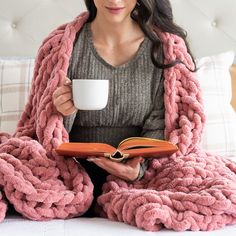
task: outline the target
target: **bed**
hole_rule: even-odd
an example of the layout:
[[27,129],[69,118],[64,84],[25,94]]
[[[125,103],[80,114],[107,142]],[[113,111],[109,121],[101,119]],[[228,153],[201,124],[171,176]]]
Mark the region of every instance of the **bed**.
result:
[[[234,55],[236,51],[236,32],[234,28],[236,3],[234,0],[227,0],[223,1],[217,0],[171,0],[176,21],[188,31],[188,39],[194,54],[199,68],[197,75],[201,84],[205,101],[205,108],[208,119],[202,141],[202,147],[206,150],[220,154],[236,161],[236,62]],[[59,0],[55,1],[45,0],[23,0],[19,1],[7,0],[0,0],[1,5],[0,12],[0,81],[1,85],[0,110],[0,130],[12,133],[15,127],[28,96],[34,65],[34,58],[43,39],[57,26],[72,19],[86,8],[81,0]],[[24,218],[13,210],[8,212],[6,218],[0,225],[1,235],[25,235],[65,235],[70,236],[79,234],[94,235],[118,235],[123,234],[136,235],[192,235],[196,236],[205,235],[214,236],[227,234],[228,236],[235,235],[236,225],[226,227],[220,230],[208,232],[177,232],[165,229],[158,232],[147,232],[125,224],[100,218],[87,218],[83,217],[66,220],[55,220],[44,222],[37,222]],[[214,133],[217,128],[217,135]]]

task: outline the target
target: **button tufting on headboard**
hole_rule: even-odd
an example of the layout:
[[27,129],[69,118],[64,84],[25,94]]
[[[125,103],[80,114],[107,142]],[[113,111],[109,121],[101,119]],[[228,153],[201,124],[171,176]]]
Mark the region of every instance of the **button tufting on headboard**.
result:
[[12,23],[11,26],[14,30],[17,26],[17,24],[16,23]]
[[[0,56],[35,56],[42,41],[50,32],[58,26],[71,20],[85,9],[84,0],[26,0],[22,1],[10,0],[0,0],[1,7],[0,10]],[[174,14],[176,21],[187,30],[191,47],[195,56],[198,57],[214,54],[232,49],[236,51],[236,42],[235,17],[236,1],[234,0],[171,0],[173,6]]]
[[188,33],[190,45],[193,50],[193,52],[196,57],[200,57],[215,54],[229,50],[234,50],[236,53],[236,41],[235,18],[236,0],[227,0],[223,1],[217,0],[172,0],[171,2],[173,6],[174,15],[176,18],[176,22],[178,23],[186,29]]
[[217,21],[215,20],[214,21],[213,20],[211,24],[213,27],[217,27]]

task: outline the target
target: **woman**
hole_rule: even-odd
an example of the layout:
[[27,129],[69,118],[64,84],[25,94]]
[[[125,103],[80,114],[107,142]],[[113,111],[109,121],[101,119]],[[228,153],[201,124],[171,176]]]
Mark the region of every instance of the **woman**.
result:
[[[53,95],[53,102],[56,108],[64,117],[64,124],[70,135],[70,141],[93,142],[104,142],[116,146],[125,138],[133,136],[143,136],[164,139],[164,83],[162,74],[164,69],[181,62],[175,61],[165,66],[162,51],[162,43],[155,32],[156,29],[176,34],[185,39],[184,31],[173,23],[171,6],[168,0],[84,0],[90,15],[87,22],[80,31],[75,42],[68,72],[68,78],[65,78],[65,83],[56,90]],[[86,160],[79,161],[85,168],[94,184],[94,194],[95,198],[101,194],[102,185],[105,181],[108,173],[129,181],[141,180],[148,165],[147,158],[145,162],[141,157],[134,158],[124,163],[117,163],[105,158],[90,157]],[[72,79],[80,78],[87,79],[109,79],[110,88],[109,95],[109,101],[106,108],[100,111],[77,111],[73,104],[70,84]],[[91,215],[94,204],[86,214]]]

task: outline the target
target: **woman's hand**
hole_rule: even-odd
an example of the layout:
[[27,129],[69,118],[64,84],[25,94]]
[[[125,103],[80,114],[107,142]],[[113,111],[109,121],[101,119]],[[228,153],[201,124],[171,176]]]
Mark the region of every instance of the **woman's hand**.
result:
[[71,82],[69,78],[67,77],[66,76],[64,83],[55,90],[52,97],[53,99],[53,103],[58,112],[60,112],[63,116],[67,116],[72,114],[77,111],[73,103],[72,98]]
[[98,157],[92,156],[88,158],[87,159],[87,160],[93,162],[97,165],[105,170],[111,174],[128,181],[134,181],[138,176],[140,169],[140,163],[144,161],[142,157],[138,157],[132,158],[125,163],[116,162],[109,159],[105,157]]

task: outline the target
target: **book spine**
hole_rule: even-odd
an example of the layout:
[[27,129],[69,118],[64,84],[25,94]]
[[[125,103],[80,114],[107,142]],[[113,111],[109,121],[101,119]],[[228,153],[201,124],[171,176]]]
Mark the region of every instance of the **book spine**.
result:
[[119,157],[117,157],[113,154],[109,153],[104,153],[104,157],[106,157],[114,161],[119,162],[120,162],[125,159],[129,157],[129,154],[121,154],[121,156]]

